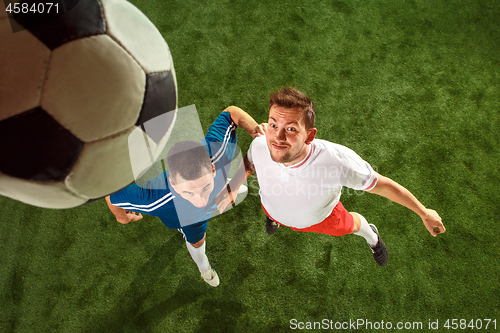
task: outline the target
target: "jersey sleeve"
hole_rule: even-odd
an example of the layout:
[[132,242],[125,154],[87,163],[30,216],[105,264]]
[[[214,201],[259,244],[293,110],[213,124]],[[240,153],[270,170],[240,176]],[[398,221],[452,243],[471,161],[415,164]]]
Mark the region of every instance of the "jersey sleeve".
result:
[[139,210],[135,210],[133,206],[134,204],[143,203],[143,198],[147,196],[146,189],[141,187],[136,184],[131,184],[123,189],[110,195],[110,200],[111,204],[121,208],[136,212],[140,212]]
[[234,157],[237,145],[236,125],[231,118],[229,112],[226,111],[221,113],[211,125],[204,139],[205,142],[202,142],[205,146],[212,160],[212,162],[217,168],[230,164]]
[[252,151],[255,146],[255,138],[250,145],[250,146],[246,154],[248,161],[252,164],[254,164],[253,158],[253,154]]
[[237,126],[230,117],[230,112],[225,111],[219,114],[219,115],[210,127],[205,138],[206,141],[211,142],[224,142],[226,141],[236,143],[236,131]]
[[378,180],[378,176],[370,164],[361,158],[360,156],[350,149],[344,147],[345,149],[342,155],[341,185],[357,190],[362,190],[367,191],[374,188]]
[[167,183],[168,174],[163,173],[155,178],[140,186],[134,183],[117,192],[110,195],[111,204],[124,209],[140,213],[147,213],[151,215],[153,210],[148,208],[152,205],[151,204],[167,196],[171,195]]
[[249,162],[253,164],[254,164],[254,157],[258,150],[261,149],[267,149],[266,143],[266,139],[265,134],[264,136],[260,136],[255,138],[250,145],[246,155]]

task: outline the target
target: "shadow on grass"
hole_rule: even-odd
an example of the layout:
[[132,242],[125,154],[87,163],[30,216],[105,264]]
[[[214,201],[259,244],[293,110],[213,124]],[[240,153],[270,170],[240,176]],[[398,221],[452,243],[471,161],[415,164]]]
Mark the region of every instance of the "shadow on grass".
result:
[[234,331],[242,315],[246,312],[246,308],[239,299],[239,291],[245,280],[255,272],[255,269],[249,261],[245,259],[238,265],[237,269],[226,278],[221,275],[221,286],[218,288],[223,288],[223,296],[216,299],[209,299],[203,302],[201,309],[204,309],[203,317],[200,321],[198,328],[192,332],[229,332]]
[[149,261],[140,268],[135,279],[131,284],[129,289],[109,312],[97,318],[90,323],[84,331],[87,332],[126,332],[130,331],[145,332],[149,332],[167,316],[172,312],[188,304],[196,301],[205,292],[191,288],[194,282],[184,280],[173,295],[161,302],[155,304],[148,310],[144,312],[142,308],[143,304],[153,299],[158,289],[154,287],[159,283],[164,283],[166,271],[172,266],[172,260],[180,249],[185,249],[183,241],[179,241],[178,237],[173,237],[149,259]]

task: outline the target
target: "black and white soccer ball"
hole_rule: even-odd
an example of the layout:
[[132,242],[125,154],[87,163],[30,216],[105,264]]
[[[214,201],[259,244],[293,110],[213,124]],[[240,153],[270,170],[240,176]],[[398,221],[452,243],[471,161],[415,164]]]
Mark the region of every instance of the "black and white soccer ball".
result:
[[125,0],[66,0],[66,13],[44,23],[32,25],[33,14],[25,23],[23,15],[8,17],[3,0],[0,4],[0,194],[35,206],[51,208],[70,208],[107,195],[123,188],[134,181],[130,155],[137,149],[139,154],[144,154],[144,142],[136,144],[129,142],[129,133],[146,130],[147,122],[154,119],[156,128],[162,128],[163,132],[143,136],[152,155],[159,153],[170,135],[177,110],[177,88],[172,57],[166,42],[150,20],[135,7]]

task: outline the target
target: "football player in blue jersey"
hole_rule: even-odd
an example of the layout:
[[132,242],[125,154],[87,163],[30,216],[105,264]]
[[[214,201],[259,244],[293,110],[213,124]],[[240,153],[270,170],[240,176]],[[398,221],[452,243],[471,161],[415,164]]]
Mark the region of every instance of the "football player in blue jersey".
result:
[[228,172],[235,154],[237,137],[235,127],[240,126],[254,138],[265,134],[263,124],[257,124],[253,118],[238,107],[231,106],[224,110],[212,124],[202,142],[186,141],[179,142],[170,148],[167,157],[168,170],[142,185],[133,184],[107,197],[106,200],[109,208],[119,222],[124,224],[142,219],[142,213],[159,217],[166,226],[173,229],[178,229],[184,236],[189,253],[197,265],[203,279],[210,285],[214,287],[219,286],[219,277],[211,266],[205,253],[207,221],[211,218],[213,212],[217,209],[220,213],[236,199],[231,193],[237,193],[237,188],[228,191],[226,187]]

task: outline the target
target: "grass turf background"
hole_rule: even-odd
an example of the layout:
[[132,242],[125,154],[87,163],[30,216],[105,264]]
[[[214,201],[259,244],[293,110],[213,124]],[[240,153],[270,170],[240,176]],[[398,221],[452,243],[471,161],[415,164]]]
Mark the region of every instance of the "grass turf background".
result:
[[[154,22],[170,46],[176,67],[180,107],[196,103],[205,131],[221,110],[232,104],[240,106],[261,122],[266,121],[269,91],[291,84],[309,94],[317,106],[318,137],[351,147],[381,173],[409,188],[425,205],[440,212],[448,232],[433,239],[426,231],[417,214],[377,196],[346,191],[341,199],[348,210],[359,212],[378,227],[391,254],[388,267],[378,268],[362,238],[351,236],[334,239],[326,235],[301,234],[282,227],[273,237],[266,235],[254,178],[250,179],[250,194],[242,204],[210,222],[207,237],[207,255],[222,279],[219,288],[211,288],[202,281],[178,231],[167,229],[158,219],[147,216],[139,222],[123,226],[115,221],[103,200],[70,210],[39,209],[0,196],[0,332],[288,332],[292,318],[302,321],[365,319],[374,322],[424,322],[439,320],[441,329],[447,318],[470,319],[492,318],[500,322],[498,217],[500,213],[499,177],[500,37],[500,4],[496,1],[273,1],[133,1]],[[239,128],[239,146],[246,152],[251,139]]]

